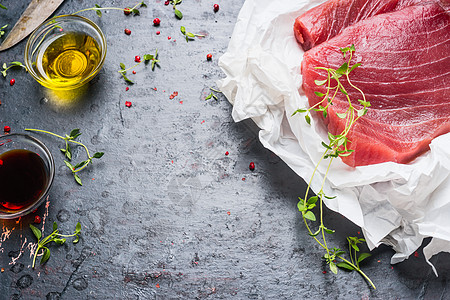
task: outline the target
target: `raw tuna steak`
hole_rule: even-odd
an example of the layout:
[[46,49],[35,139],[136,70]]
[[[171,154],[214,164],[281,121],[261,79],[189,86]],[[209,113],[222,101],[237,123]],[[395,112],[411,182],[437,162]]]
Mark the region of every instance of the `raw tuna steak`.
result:
[[330,0],[308,11],[297,18],[294,24],[294,32],[297,39],[305,51],[341,33],[343,29],[357,22],[379,14],[396,11],[424,0],[334,0]]
[[[303,88],[312,106],[323,100],[314,94],[315,91],[326,93],[325,86],[317,86],[314,81],[326,79],[326,73],[314,67],[338,68],[344,61],[340,48],[354,44],[356,49],[352,62],[359,62],[363,64],[350,74],[351,81],[363,91],[371,105],[367,114],[356,122],[349,135],[350,147],[356,151],[348,157],[343,157],[343,161],[350,166],[359,166],[390,161],[401,163],[408,163],[429,149],[429,144],[434,137],[450,132],[450,18],[448,9],[444,8],[442,2],[434,1],[407,7],[368,18],[346,28],[335,37],[305,52],[302,64]],[[335,113],[343,113],[348,107],[343,94],[339,94],[330,107],[326,118],[320,115],[332,134],[339,134],[345,128],[345,120],[338,117]],[[342,79],[355,107],[362,108],[357,101],[362,96]]]

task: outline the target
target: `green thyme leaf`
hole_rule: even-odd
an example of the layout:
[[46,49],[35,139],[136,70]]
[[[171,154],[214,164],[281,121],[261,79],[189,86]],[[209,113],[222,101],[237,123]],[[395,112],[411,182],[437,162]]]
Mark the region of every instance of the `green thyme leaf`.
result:
[[149,54],[145,54],[144,56],[143,54],[143,58],[146,62],[147,61],[154,59],[154,56]]
[[311,125],[311,119],[309,115],[305,115],[305,119],[308,125]]
[[337,262],[337,267],[348,270],[352,271],[356,269],[355,268],[347,263],[345,262],[339,262],[338,264]]
[[345,119],[347,115],[347,113],[336,113],[337,116],[342,119]]
[[80,134],[80,129],[76,128],[77,129],[73,129],[70,133],[70,137],[73,139],[80,135],[81,133]]
[[74,177],[76,182],[81,186],[83,185],[79,176],[75,173],[74,172]]
[[316,85],[320,86],[328,82],[328,80],[326,79],[324,80],[316,80],[314,81]]
[[58,226],[56,222],[53,222],[53,231],[57,231],[58,230]]
[[184,36],[186,34],[186,30],[184,26],[181,26],[180,29],[181,32]]
[[336,264],[332,261],[330,261],[329,264],[330,270],[335,274],[339,273],[338,272],[338,270]]
[[343,75],[348,73],[348,63],[343,63],[336,71],[337,74],[341,74]]
[[356,68],[360,66],[361,64],[362,63],[357,63],[355,64],[350,68],[349,73],[355,69]]
[[34,226],[30,224],[29,226],[35,236],[38,240],[38,241],[40,240],[42,236],[42,232]]
[[174,12],[176,17],[181,20],[183,18],[183,14],[176,8],[175,7]]
[[87,161],[83,161],[79,163],[74,166],[74,169],[77,169],[86,164],[90,162],[89,160],[85,160]]
[[[102,12],[99,10],[95,10],[97,15],[100,17],[102,17]],[[97,4],[95,4],[96,9],[97,8],[101,8],[101,6]]]
[[357,261],[358,263],[371,256],[371,254],[369,253],[361,253],[358,258]]
[[65,160],[64,161],[64,162],[69,169],[73,172],[74,170],[74,168],[71,163]]
[[47,247],[43,247],[44,254],[43,255],[41,259],[40,264],[45,264],[43,263],[47,262],[50,257],[50,251]]
[[304,217],[307,219],[308,219],[312,221],[316,221],[316,218],[313,212],[312,211],[308,211],[304,213]]
[[93,156],[93,158],[99,159],[100,158],[104,155],[104,152],[96,152]]
[[331,234],[335,232],[335,230],[329,229],[324,226],[323,225],[323,229],[326,233]]
[[79,221],[76,225],[75,231],[77,234],[81,232],[81,224]]
[[134,84],[134,82],[128,78],[125,74],[122,73],[122,75],[124,79],[127,83]]
[[1,4],[0,3],[0,8],[5,9],[6,11],[7,7]]
[[317,236],[320,232],[320,227],[317,231],[311,234],[311,233],[308,235],[315,237],[313,236]]

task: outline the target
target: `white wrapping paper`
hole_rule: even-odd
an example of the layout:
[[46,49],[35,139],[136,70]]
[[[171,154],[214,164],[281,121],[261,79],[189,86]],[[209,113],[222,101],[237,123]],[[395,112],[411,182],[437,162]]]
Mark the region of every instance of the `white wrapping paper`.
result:
[[[220,58],[219,65],[227,76],[217,84],[233,106],[232,116],[236,122],[250,118],[261,128],[259,137],[263,145],[278,155],[301,177],[308,181],[323,151],[321,141],[326,139],[326,131],[312,120],[312,126],[307,125],[302,115],[290,116],[296,109],[306,107],[308,103],[305,95],[298,91],[301,86],[300,66],[304,52],[296,42],[293,32],[293,24],[296,17],[323,1],[317,0],[247,0],[241,10],[227,52]],[[450,141],[450,133],[432,140],[430,151],[409,164],[385,163],[355,168],[351,168],[336,159],[326,181],[325,194],[338,196],[331,200],[326,200],[326,205],[361,227],[370,249],[384,243],[392,246],[396,252],[390,263],[398,263],[409,257],[421,244],[425,237],[434,237],[424,250],[426,259],[442,251],[450,252]],[[322,165],[311,186],[314,191],[319,191],[326,165]]]

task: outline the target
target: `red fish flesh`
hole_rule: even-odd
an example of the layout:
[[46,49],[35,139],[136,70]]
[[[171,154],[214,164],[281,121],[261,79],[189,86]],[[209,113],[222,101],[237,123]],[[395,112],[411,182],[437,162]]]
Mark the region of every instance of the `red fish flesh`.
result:
[[[407,164],[428,150],[431,139],[450,131],[450,18],[448,6],[441,1],[432,1],[404,7],[387,13],[377,14],[348,26],[333,38],[321,43],[305,53],[301,68],[302,72],[303,88],[311,106],[324,100],[320,97],[316,96],[314,92],[326,93],[326,86],[317,86],[314,81],[326,79],[326,72],[315,68],[321,67],[338,69],[345,61],[339,48],[354,44],[356,48],[352,62],[360,62],[361,66],[355,69],[350,75],[351,82],[363,91],[371,105],[367,114],[358,120],[349,132],[350,148],[356,150],[350,156],[341,158],[349,166],[360,166],[390,161]],[[345,112],[348,107],[348,103],[344,95],[339,93],[328,110],[327,117],[319,116],[326,124],[330,133],[339,135],[345,127],[345,119],[340,118],[335,114]],[[357,99],[361,99],[361,95],[344,80],[342,81],[355,107],[362,108]]]

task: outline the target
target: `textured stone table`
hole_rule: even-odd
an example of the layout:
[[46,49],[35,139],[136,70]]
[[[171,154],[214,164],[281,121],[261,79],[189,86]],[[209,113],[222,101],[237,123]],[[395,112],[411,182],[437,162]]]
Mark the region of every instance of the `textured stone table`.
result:
[[[308,235],[296,206],[297,198],[305,190],[305,183],[278,158],[257,141],[257,128],[250,122],[234,123],[231,117],[231,105],[217,92],[218,99],[204,99],[223,75],[217,64],[218,58],[225,52],[243,0],[220,1],[220,12],[213,13],[213,0],[183,1],[179,8],[184,14],[183,20],[177,20],[171,7],[160,1],[150,0],[139,16],[126,16],[119,11],[107,11],[99,19],[93,11],[82,14],[98,23],[107,37],[108,53],[102,72],[90,83],[86,95],[73,102],[63,102],[42,88],[24,70],[10,70],[7,79],[0,79],[0,126],[10,125],[13,132],[21,132],[27,127],[44,129],[63,134],[78,126],[82,132],[80,140],[96,151],[104,151],[106,155],[80,174],[84,185],[78,186],[63,162],[62,141],[40,134],[34,134],[50,148],[56,160],[56,175],[47,206],[43,204],[36,212],[16,221],[2,221],[0,244],[0,299],[338,299],[449,299],[449,254],[442,254],[433,258],[441,277],[436,278],[424,260],[420,250],[406,262],[391,266],[389,262],[394,251],[383,245],[362,266],[377,286],[377,291],[371,290],[359,274],[341,271],[337,276],[329,273],[320,257],[324,254]],[[69,233],[78,221],[82,223],[82,238],[78,244],[50,245],[51,256],[47,264],[31,269],[30,250],[35,240],[28,226],[37,214],[45,220],[45,234],[50,234],[52,221],[57,221],[62,232]],[[127,85],[117,71],[120,61],[131,67],[135,56],[154,52],[157,47],[161,66],[154,70],[142,64],[129,77],[136,82],[126,91]],[[346,235],[360,235],[358,228],[339,215],[326,211],[326,219],[337,232],[329,240],[338,247],[346,248]],[[0,12],[0,24],[14,24],[30,1],[2,1],[10,9]],[[0,62],[23,61],[24,41],[0,55]],[[94,5],[91,1],[67,0],[55,14],[69,13]],[[207,36],[187,43],[179,31],[183,25],[189,31]],[[100,1],[101,6],[133,6],[132,1]],[[76,161],[83,159],[83,150],[75,148]],[[156,16],[162,20],[158,29],[151,23]],[[257,167],[253,172],[247,167],[252,160]],[[208,53],[214,54],[212,61],[205,60]],[[132,31],[130,37],[124,34],[125,27]],[[11,78],[17,79],[14,86],[8,85]],[[132,107],[125,107],[125,101],[132,101]],[[169,99],[175,90],[179,95]]]

